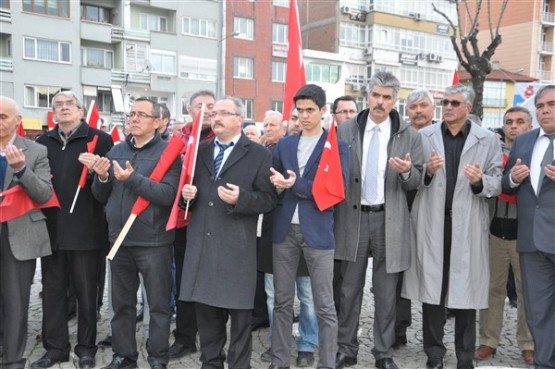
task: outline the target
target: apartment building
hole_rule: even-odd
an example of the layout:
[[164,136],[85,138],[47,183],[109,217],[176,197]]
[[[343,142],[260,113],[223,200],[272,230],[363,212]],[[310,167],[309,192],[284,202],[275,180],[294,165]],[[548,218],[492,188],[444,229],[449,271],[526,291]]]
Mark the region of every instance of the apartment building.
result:
[[221,90],[224,79],[220,66],[225,62],[222,38],[225,27],[225,4],[212,0],[199,0],[192,2],[149,0],[40,0],[0,0],[0,93],[14,98],[21,105],[25,129],[36,129],[45,126],[52,96],[60,90],[72,89],[84,97],[85,106],[95,99],[106,125],[123,124],[124,112],[137,96],[148,96],[169,107],[173,117],[180,119],[185,112],[184,107],[192,93],[198,89]]

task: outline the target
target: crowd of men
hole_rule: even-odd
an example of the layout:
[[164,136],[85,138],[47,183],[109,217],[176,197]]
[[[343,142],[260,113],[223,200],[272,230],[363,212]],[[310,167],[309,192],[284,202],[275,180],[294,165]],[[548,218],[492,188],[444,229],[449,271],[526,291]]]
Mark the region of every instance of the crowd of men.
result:
[[[194,133],[192,122],[169,134],[167,108],[148,98],[136,98],[127,116],[125,141],[114,146],[109,135],[86,124],[81,99],[72,91],[59,92],[50,101],[57,126],[33,142],[15,133],[22,120],[16,101],[0,95],[0,183],[3,203],[14,199],[24,206],[2,208],[0,236],[0,352],[3,368],[24,369],[30,287],[39,257],[42,265],[42,342],[45,353],[31,368],[47,368],[68,360],[72,349],[68,334],[69,292],[71,285],[77,299],[78,333],[74,349],[80,369],[95,368],[97,312],[106,254],[122,232],[128,232],[109,264],[112,362],[103,369],[137,368],[138,355],[136,339],[137,291],[143,289],[149,367],[164,369],[171,360],[200,351],[203,368],[250,368],[253,330],[268,325],[270,348],[260,357],[272,369],[290,368],[295,290],[300,302],[296,366],[340,369],[356,365],[359,349],[358,334],[364,288],[371,289],[374,298],[373,353],[377,369],[399,369],[394,360],[395,349],[408,343],[406,328],[411,325],[411,303],[422,303],[423,319],[422,336],[427,369],[444,369],[444,329],[449,311],[454,317],[457,369],[474,369],[474,362],[494,355],[499,344],[509,265],[513,269],[518,297],[517,341],[524,362],[540,369],[555,368],[555,84],[539,88],[534,100],[539,128],[532,128],[532,114],[522,106],[507,109],[502,124],[503,139],[469,119],[475,96],[470,86],[456,85],[444,89],[441,121],[433,121],[436,109],[434,97],[425,89],[412,90],[406,101],[409,123],[395,109],[401,84],[395,75],[381,70],[371,77],[368,88],[368,108],[359,112],[354,98],[345,95],[335,100],[331,113],[338,127],[322,125],[327,110],[325,90],[311,83],[298,89],[288,122],[278,111],[266,112],[262,130],[255,125],[244,126],[245,107],[239,98],[227,96],[217,100],[211,91],[200,90],[191,97],[188,112],[195,121],[204,110],[194,180],[179,188],[182,161]],[[346,200],[321,210],[312,189],[324,150],[335,144]],[[171,346],[172,288],[176,283],[176,328]],[[179,208],[175,230],[165,227],[177,197]],[[364,286],[370,257],[372,264],[372,286]],[[172,153],[172,139],[182,139],[181,152]],[[337,142],[328,142],[329,133],[337,133]]]

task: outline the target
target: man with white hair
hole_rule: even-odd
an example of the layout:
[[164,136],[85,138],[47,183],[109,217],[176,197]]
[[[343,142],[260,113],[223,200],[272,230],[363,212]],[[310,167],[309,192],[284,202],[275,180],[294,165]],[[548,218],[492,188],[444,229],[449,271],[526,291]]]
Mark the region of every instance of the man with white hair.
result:
[[256,124],[247,124],[243,129],[243,133],[252,141],[257,143],[261,143],[261,139],[262,133],[260,129]]
[[264,133],[266,137],[266,146],[270,147],[276,144],[285,134],[285,128],[282,123],[283,119],[283,115],[279,112],[270,110],[265,113],[265,116],[263,121]]

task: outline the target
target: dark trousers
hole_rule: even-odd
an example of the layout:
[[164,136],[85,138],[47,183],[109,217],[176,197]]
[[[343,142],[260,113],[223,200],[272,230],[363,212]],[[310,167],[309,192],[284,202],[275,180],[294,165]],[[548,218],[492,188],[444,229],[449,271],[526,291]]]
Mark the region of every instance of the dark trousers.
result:
[[539,251],[535,252],[525,252],[519,253],[522,278],[522,286],[525,302],[527,322],[533,337],[535,346],[535,350],[534,361],[537,369],[551,369],[555,368],[555,254],[551,254]]
[[[265,272],[257,271],[256,289],[255,292],[254,307],[252,315],[253,324],[258,324],[269,323],[268,309],[266,301],[267,297],[265,290]],[[257,260],[260,247],[260,236],[257,239]]]
[[148,361],[151,366],[156,363],[167,364],[168,358],[171,311],[169,303],[172,286],[171,264],[172,260],[172,245],[152,247],[141,246],[131,247],[121,247],[111,263],[112,302],[114,313],[111,323],[112,333],[112,348],[114,353],[136,361],[138,357],[136,338],[136,316],[137,292],[140,282],[138,273],[142,275],[148,303],[150,316],[149,329],[149,337],[147,345]]
[[406,336],[406,331],[409,326],[411,326],[412,321],[411,310],[411,300],[406,299],[401,296],[402,286],[404,277],[404,273],[400,273],[399,278],[397,285],[396,296],[396,309],[395,332],[396,336],[399,337]]
[[67,356],[71,349],[69,338],[67,321],[69,304],[68,297],[69,279],[73,280],[78,309],[78,320],[77,343],[75,350],[76,356],[94,356],[97,350],[96,341],[97,282],[99,277],[102,251],[98,250],[72,251],[66,250],[54,250],[52,255],[41,258],[43,291],[43,308],[42,337],[43,345],[50,357],[59,358]]
[[27,333],[28,311],[30,295],[30,288],[34,275],[36,264],[36,259],[21,261],[17,260],[13,255],[10,246],[8,236],[8,228],[6,223],[2,223],[0,233],[0,297],[2,304],[0,311],[0,324],[2,327],[3,337],[0,337],[0,343],[3,343],[3,354],[1,368],[6,369],[24,369],[26,361],[23,356],[27,339]]
[[[444,249],[443,274],[440,305],[423,304],[423,337],[424,351],[428,357],[444,357],[446,350],[443,340],[444,334],[444,327],[446,322],[445,301],[449,279],[450,262],[452,231],[452,220],[450,215],[446,213],[444,228]],[[476,310],[464,309],[449,309],[455,314],[455,345],[457,360],[458,360],[457,369],[464,369],[473,368],[473,358],[476,341]]]
[[200,303],[195,303],[200,342],[202,369],[224,369],[225,354],[224,349],[226,341],[226,326],[228,318],[231,318],[230,337],[230,341],[227,359],[229,369],[247,369],[251,368],[250,364],[252,347],[252,335],[251,331],[252,315],[252,310],[228,309],[220,308]]
[[[176,317],[175,342],[190,347],[196,347],[197,323],[196,319],[195,304],[194,302],[186,302],[176,298]],[[175,279],[176,283],[176,291],[179,293],[181,287],[181,283],[187,238],[187,227],[177,228],[175,232],[174,251],[174,255],[176,271],[176,275]]]

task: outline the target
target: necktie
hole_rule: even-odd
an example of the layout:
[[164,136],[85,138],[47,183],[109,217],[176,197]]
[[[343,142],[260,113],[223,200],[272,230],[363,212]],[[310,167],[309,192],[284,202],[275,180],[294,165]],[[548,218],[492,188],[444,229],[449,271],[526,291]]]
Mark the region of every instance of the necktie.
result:
[[545,137],[547,137],[550,141],[541,163],[541,169],[538,182],[537,189],[538,194],[539,194],[543,180],[545,176],[544,168],[549,164],[553,162],[554,158],[553,154],[554,148],[554,142],[555,134],[549,134],[551,135],[546,134]]
[[220,142],[216,141],[215,142],[218,147],[219,147],[219,151],[215,159],[214,160],[214,172],[215,176],[217,176],[219,172],[222,162],[225,150],[230,147],[233,146],[233,141],[228,144],[221,144]]
[[377,199],[377,190],[378,168],[379,146],[379,127],[375,126],[372,130],[373,132],[371,140],[369,146],[367,154],[365,174],[364,187],[363,192],[363,196],[370,204],[374,204]]
[[7,160],[4,155],[0,155],[0,190],[3,190],[5,177],[7,166]]

